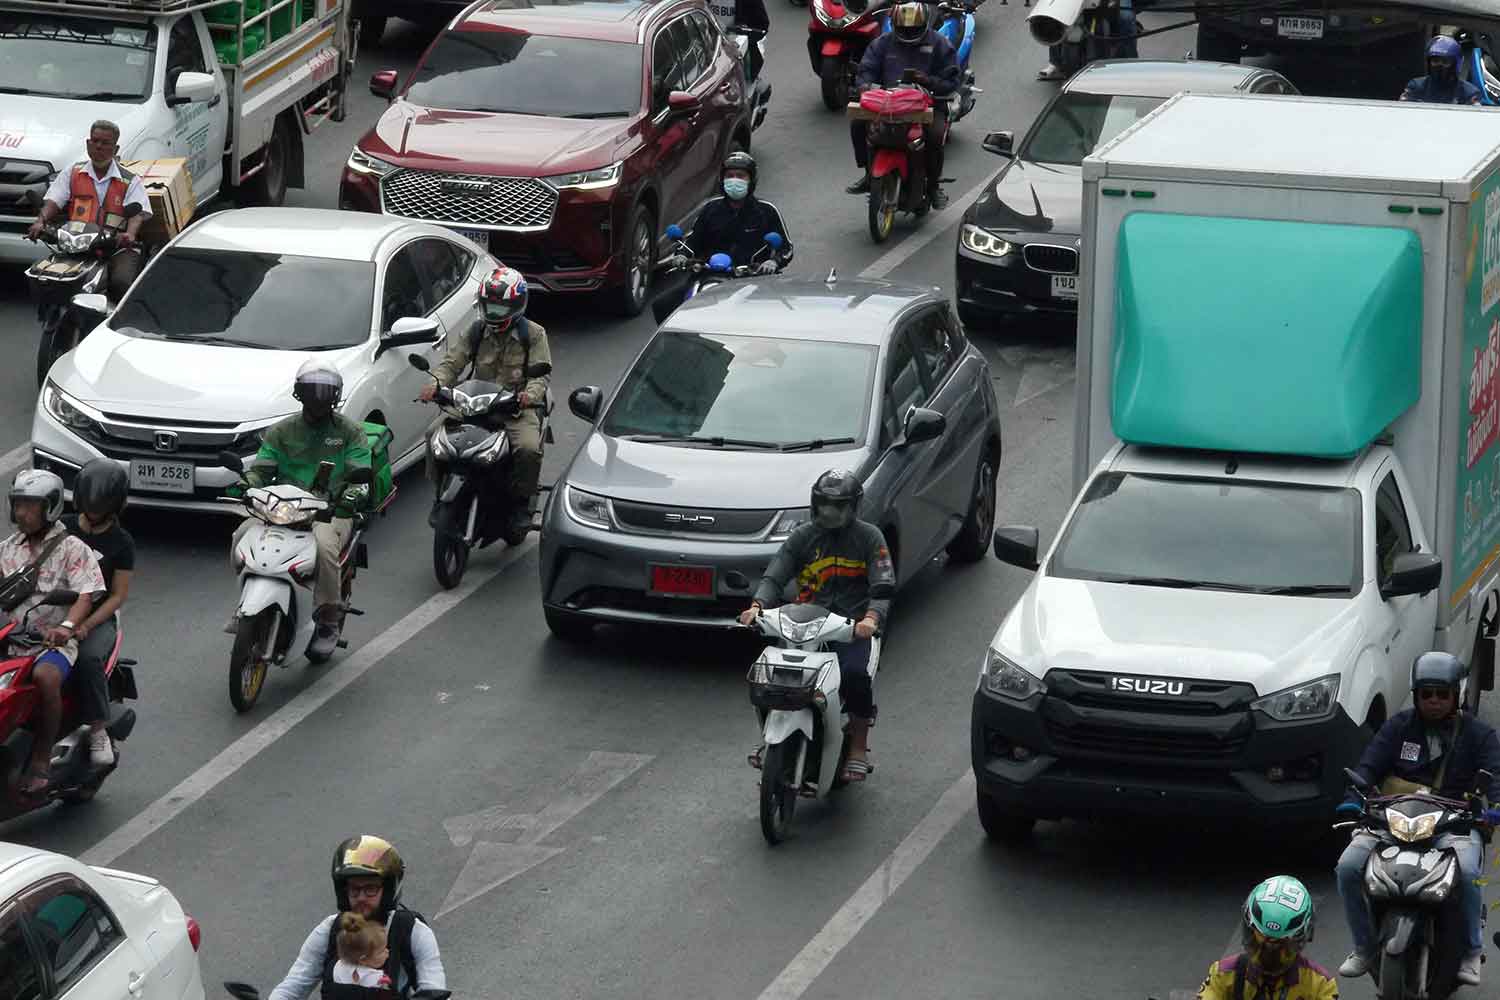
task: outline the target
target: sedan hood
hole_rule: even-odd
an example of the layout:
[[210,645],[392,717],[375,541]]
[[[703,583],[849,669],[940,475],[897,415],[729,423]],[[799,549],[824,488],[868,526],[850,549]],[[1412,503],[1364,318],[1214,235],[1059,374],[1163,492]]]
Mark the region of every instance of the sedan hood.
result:
[[810,484],[831,465],[857,467],[864,451],[786,453],[626,441],[594,432],[579,451],[567,473],[566,481],[578,489],[618,499],[675,506],[726,509],[782,509],[808,507]]
[[406,167],[500,175],[546,176],[607,166],[624,155],[622,150],[634,131],[626,118],[596,120],[429,109],[399,101],[386,110],[375,127],[362,140],[359,148],[372,155]]
[[1001,172],[969,211],[969,221],[984,228],[996,231],[1038,234],[1056,233],[1077,236],[1081,231],[1081,207],[1082,193],[1081,170],[1075,166],[1036,163],[1016,160]]
[[996,649],[1041,677],[1052,666],[1159,677],[1247,682],[1262,696],[1331,673],[1339,673],[1358,649],[1360,638],[1357,601],[1345,598],[1289,597],[1133,585],[1039,576],[1007,617],[995,639]]

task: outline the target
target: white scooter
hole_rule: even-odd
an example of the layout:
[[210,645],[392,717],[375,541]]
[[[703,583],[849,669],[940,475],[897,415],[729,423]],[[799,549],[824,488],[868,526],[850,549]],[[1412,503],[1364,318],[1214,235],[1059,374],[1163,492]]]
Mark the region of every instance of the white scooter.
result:
[[[847,714],[840,697],[841,674],[837,653],[827,645],[852,641],[856,622],[813,604],[790,604],[760,612],[753,627],[780,644],[763,650],[748,673],[750,698],[762,728],[760,817],[763,834],[772,846],[786,838],[798,796],[823,800],[844,783],[839,779],[848,754]],[[873,685],[879,664],[881,641],[877,634],[873,639],[868,671]]]
[[[312,525],[332,519],[335,505],[318,491],[326,489],[334,464],[322,462],[311,491],[290,483],[246,488],[238,502],[259,522],[242,536],[231,557],[241,588],[236,614],[229,677],[229,696],[237,712],[247,712],[260,696],[269,664],[285,665],[294,641],[301,641],[309,661],[324,662],[328,657],[317,657],[307,648],[315,629],[313,601],[307,600],[299,607],[297,587],[310,589],[316,581],[318,552]],[[341,556],[343,613],[360,615],[362,611],[347,606],[356,570],[368,565],[362,538],[365,518],[357,515]],[[369,468],[351,470],[345,485],[368,485],[374,477]],[[218,457],[229,470],[243,474],[243,462],[228,451]],[[343,648],[341,614],[337,646]]]

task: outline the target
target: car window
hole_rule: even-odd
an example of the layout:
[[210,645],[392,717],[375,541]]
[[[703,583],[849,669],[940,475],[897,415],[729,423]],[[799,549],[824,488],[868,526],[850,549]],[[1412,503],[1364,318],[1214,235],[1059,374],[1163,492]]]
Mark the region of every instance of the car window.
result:
[[137,20],[114,20],[88,15],[57,14],[26,10],[0,10],[0,91],[8,95],[34,94],[51,98],[77,98],[96,93],[115,95],[111,100],[140,102],[152,93],[158,31],[154,24]]
[[907,413],[911,407],[919,405],[926,400],[926,390],[917,358],[909,339],[903,332],[897,334],[888,357],[882,396],[881,448],[888,447],[901,433]]
[[44,962],[50,965],[56,995],[65,992],[123,940],[123,933],[102,901],[90,890],[75,879],[63,878],[30,893],[24,899],[31,927],[40,946]]
[[409,244],[397,251],[387,265],[382,292],[382,331],[389,331],[397,319],[425,316],[432,304],[428,300],[421,278],[413,259],[413,245]]
[[1110,140],[1162,103],[1164,99],[1153,97],[1095,95],[1078,92],[1062,94],[1034,126],[1018,155],[1021,160],[1069,165],[1077,165],[1099,145]]
[[679,53],[679,61],[684,89],[691,87],[703,76],[709,64],[708,50],[700,33],[690,22],[689,17],[683,16],[672,22],[668,29],[672,34],[672,43]]
[[691,26],[695,29],[703,46],[703,50],[706,54],[707,64],[710,67],[721,48],[721,36],[717,26],[706,14],[695,10],[688,15]]
[[185,71],[198,72],[207,72],[202,47],[192,15],[187,15],[178,19],[173,25],[169,35],[167,58],[167,80],[175,82],[175,75]]
[[962,347],[955,332],[949,324],[944,309],[931,309],[920,316],[909,328],[913,346],[917,357],[927,378],[927,383],[935,388],[945,379],[962,352]]
[[1399,554],[1412,551],[1412,539],[1410,527],[1394,474],[1387,473],[1378,489],[1376,499],[1376,553],[1381,579],[1387,578],[1392,571],[1395,557]]
[[20,917],[22,912],[19,907],[14,907],[0,918],[0,996],[14,1000],[40,1000],[43,996],[43,984],[41,968],[29,947],[23,933]]
[[679,51],[675,45],[669,26],[662,29],[656,34],[653,44],[652,67],[652,92],[654,99],[664,105],[666,93],[682,89],[682,80],[679,65]]
[[417,240],[410,247],[413,256],[425,274],[429,289],[426,298],[434,307],[443,302],[455,291],[462,287],[474,260],[474,255],[445,240],[434,238]]

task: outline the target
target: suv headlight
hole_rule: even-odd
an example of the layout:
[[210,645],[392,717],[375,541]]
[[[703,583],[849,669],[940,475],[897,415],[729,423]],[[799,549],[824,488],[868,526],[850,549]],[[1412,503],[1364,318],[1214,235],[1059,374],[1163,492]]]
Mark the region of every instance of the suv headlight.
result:
[[608,530],[612,529],[612,521],[608,498],[589,493],[567,486],[565,490],[568,512],[577,521],[588,526],[600,528]]
[[767,541],[784,541],[797,527],[810,521],[811,517],[810,508],[802,508],[782,511],[773,526]]
[[357,173],[378,178],[383,177],[397,169],[396,165],[365,153],[356,147],[351,152],[346,162],[347,168]]
[[963,246],[973,252],[988,257],[998,258],[1008,255],[1014,248],[1014,244],[977,226],[965,223],[961,228],[960,237]]
[[1336,699],[1341,678],[1335,673],[1292,688],[1277,692],[1252,702],[1251,708],[1262,712],[1279,722],[1310,720],[1330,716],[1338,705]]
[[623,161],[618,161],[608,166],[592,170],[574,172],[539,178],[544,182],[558,189],[592,190],[611,187],[618,183],[622,173]]
[[102,437],[102,429],[96,421],[85,413],[82,405],[64,392],[53,382],[49,381],[44,388],[42,395],[43,404],[48,413],[67,427],[77,431]]
[[987,654],[984,676],[984,685],[991,693],[1014,700],[1025,700],[1037,694],[1043,693],[1045,689],[1040,680],[1024,668],[998,653],[991,648]]

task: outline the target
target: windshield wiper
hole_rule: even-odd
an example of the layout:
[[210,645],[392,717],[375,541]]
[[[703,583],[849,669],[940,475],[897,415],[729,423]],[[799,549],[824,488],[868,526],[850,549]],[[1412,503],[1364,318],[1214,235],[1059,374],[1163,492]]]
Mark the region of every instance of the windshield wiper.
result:
[[130,92],[101,91],[91,93],[58,95],[77,100],[97,100],[104,101],[129,99],[133,100],[140,99],[142,95]]
[[264,344],[245,340],[212,335],[190,335],[188,336],[168,336],[163,339],[178,342],[188,342],[210,344],[222,346],[232,346],[259,349],[273,349]]
[[625,110],[615,110],[613,111],[585,112],[565,115],[561,117],[573,119],[597,119],[621,117],[627,117],[632,113]]
[[827,446],[855,443],[856,439],[851,437],[843,437],[839,438],[817,439],[781,444],[780,448],[783,452],[805,450],[809,451],[822,449]]
[[27,88],[12,86],[0,86],[0,93],[19,95],[27,95],[37,93]]
[[651,443],[681,443],[704,444],[722,448],[727,447],[758,448],[778,450],[782,447],[776,442],[709,436],[658,434],[633,434],[623,436],[623,440]]
[[1328,593],[1350,593],[1350,587],[1346,584],[1308,584],[1306,585],[1292,585],[1260,588],[1257,592],[1268,595],[1289,596],[1304,596]]

